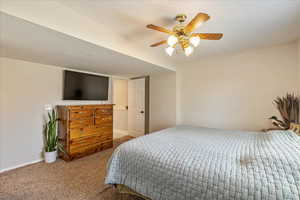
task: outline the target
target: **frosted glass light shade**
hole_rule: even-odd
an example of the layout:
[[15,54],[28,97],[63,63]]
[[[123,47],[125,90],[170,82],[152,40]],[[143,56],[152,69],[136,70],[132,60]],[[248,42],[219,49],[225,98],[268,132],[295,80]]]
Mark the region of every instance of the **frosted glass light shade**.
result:
[[169,46],[174,46],[178,41],[177,37],[173,35],[172,35],[168,37],[167,42]]
[[189,39],[189,40],[191,44],[195,47],[197,47],[198,46],[200,42],[200,38],[198,36],[194,36]]
[[166,53],[170,56],[172,56],[173,53],[175,49],[172,47],[170,46],[165,49]]
[[184,49],[184,51],[186,56],[189,56],[191,53],[192,55],[193,49],[194,48],[190,46]]

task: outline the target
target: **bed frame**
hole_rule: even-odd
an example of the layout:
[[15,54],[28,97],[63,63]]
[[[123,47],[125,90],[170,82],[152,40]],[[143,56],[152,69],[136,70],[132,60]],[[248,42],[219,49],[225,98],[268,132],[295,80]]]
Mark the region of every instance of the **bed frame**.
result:
[[117,184],[113,186],[116,188],[119,193],[123,194],[127,194],[131,195],[136,196],[145,200],[151,200],[150,198],[146,197],[145,196],[138,193],[126,186],[121,184]]

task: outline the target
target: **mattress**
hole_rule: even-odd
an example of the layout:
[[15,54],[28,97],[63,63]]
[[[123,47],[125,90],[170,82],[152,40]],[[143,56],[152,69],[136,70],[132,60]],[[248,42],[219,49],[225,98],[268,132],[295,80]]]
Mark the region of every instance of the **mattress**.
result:
[[145,136],[134,139],[120,145],[113,153],[107,167],[106,184],[121,184],[152,200],[168,200],[237,199],[300,199],[300,139],[293,131],[271,131],[266,133],[258,132],[232,131],[185,126],[178,126],[167,129]]

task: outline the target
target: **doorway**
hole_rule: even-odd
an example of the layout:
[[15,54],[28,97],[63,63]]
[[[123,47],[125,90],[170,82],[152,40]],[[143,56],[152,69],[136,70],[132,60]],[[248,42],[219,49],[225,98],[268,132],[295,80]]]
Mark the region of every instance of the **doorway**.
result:
[[149,77],[137,77],[139,78],[128,79],[113,79],[113,91],[114,117],[113,122],[114,126],[113,129],[114,139],[121,138],[127,136],[138,137],[147,134],[149,131]]

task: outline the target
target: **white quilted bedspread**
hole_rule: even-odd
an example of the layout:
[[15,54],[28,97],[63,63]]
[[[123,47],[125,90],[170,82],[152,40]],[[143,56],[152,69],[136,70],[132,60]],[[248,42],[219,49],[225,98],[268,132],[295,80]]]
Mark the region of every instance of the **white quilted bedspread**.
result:
[[240,199],[250,200],[265,199],[275,200],[284,199],[300,199],[300,137],[291,131],[271,131],[267,133],[255,132],[229,131],[185,126],[179,126],[131,140],[119,146],[113,154],[108,165],[108,173],[106,179],[106,184],[123,184],[143,195],[155,200],[195,200],[209,199],[213,200]]

